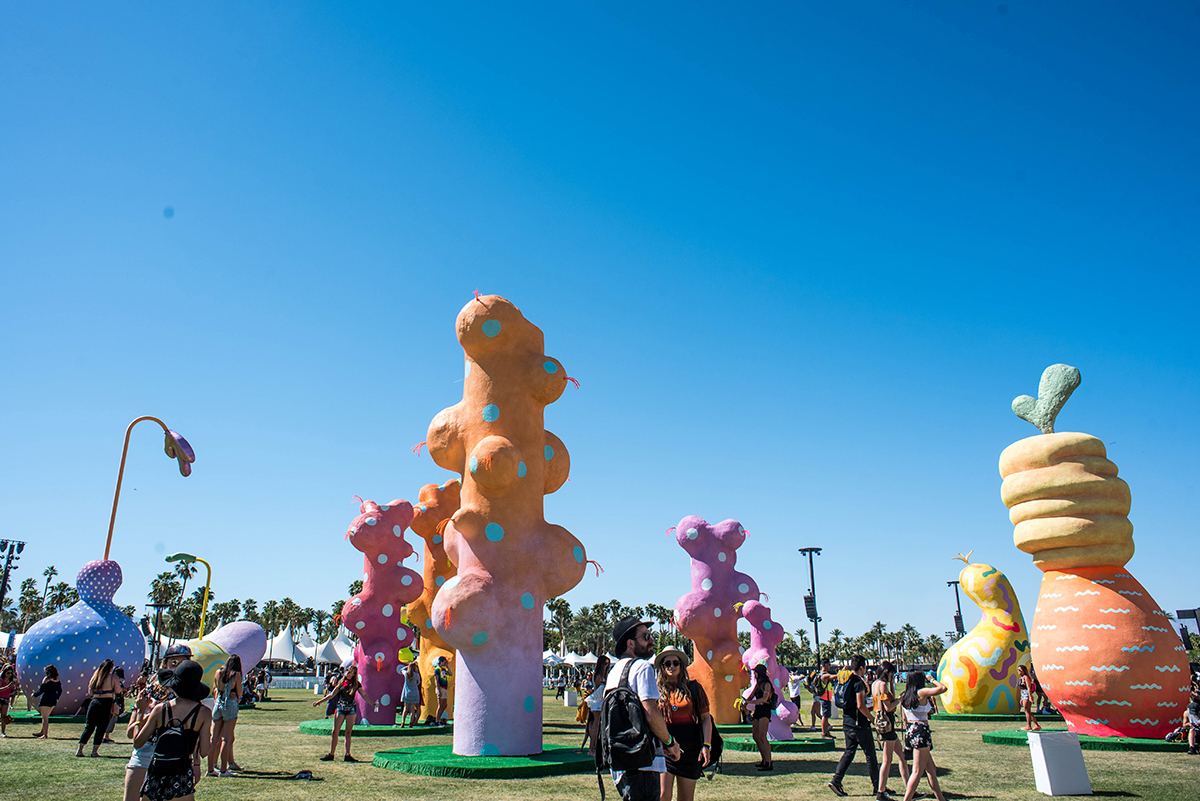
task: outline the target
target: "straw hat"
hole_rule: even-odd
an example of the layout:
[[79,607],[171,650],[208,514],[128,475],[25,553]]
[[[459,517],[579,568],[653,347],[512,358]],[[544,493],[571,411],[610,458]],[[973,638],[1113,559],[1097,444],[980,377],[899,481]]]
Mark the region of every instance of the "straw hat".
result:
[[656,671],[662,669],[662,661],[668,656],[676,656],[684,667],[689,666],[690,660],[686,654],[681,650],[672,646],[668,646],[658,653],[654,659],[654,667]]

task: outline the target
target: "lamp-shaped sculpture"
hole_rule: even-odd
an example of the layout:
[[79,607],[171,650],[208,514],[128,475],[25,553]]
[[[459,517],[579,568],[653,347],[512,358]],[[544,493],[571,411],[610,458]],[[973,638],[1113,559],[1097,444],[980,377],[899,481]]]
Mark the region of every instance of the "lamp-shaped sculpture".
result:
[[196,455],[188,442],[158,419],[145,415],[132,421],[126,430],[103,559],[88,562],[78,572],[76,587],[80,600],[70,608],[40,621],[28,630],[18,649],[17,666],[21,682],[26,686],[38,686],[43,676],[43,667],[48,664],[57,665],[63,689],[58,705],[65,709],[77,709],[88,693],[88,682],[95,668],[106,658],[112,658],[116,667],[122,667],[131,677],[140,671],[145,655],[145,639],[137,625],[114,604],[113,597],[123,580],[119,563],[109,558],[124,469],[132,430],[138,423],[149,420],[160,425],[165,433],[165,453],[177,461],[182,475],[189,476]]

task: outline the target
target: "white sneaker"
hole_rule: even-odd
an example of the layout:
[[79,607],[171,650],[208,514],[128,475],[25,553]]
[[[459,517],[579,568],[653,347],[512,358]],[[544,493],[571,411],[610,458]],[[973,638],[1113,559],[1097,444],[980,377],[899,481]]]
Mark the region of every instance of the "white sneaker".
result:
[[220,777],[228,778],[237,776],[238,775],[231,770],[227,770],[220,773],[219,774]]
[[213,769],[209,769],[204,776],[209,777],[218,777],[221,775],[217,770]]

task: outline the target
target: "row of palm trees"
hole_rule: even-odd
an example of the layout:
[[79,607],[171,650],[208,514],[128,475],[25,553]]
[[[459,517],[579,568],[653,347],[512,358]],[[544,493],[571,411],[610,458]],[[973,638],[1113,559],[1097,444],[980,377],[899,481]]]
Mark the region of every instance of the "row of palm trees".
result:
[[[52,583],[59,574],[55,566],[51,565],[42,572],[43,582],[31,577],[24,579],[20,585],[15,605],[10,605],[6,598],[3,622],[0,627],[10,631],[24,632],[35,623],[75,604],[79,600],[76,588],[64,581]],[[134,607],[127,607],[122,610],[131,615]]]
[[[560,650],[565,642],[565,650],[581,654],[610,653],[613,646],[611,634],[614,625],[621,618],[632,615],[654,622],[656,646],[674,645],[691,655],[691,643],[674,625],[674,610],[655,604],[629,608],[616,599],[572,611],[570,604],[562,598],[551,598],[546,604],[549,619],[544,622],[544,647],[549,650]],[[837,663],[861,652],[873,661],[888,659],[904,665],[937,663],[946,647],[944,639],[936,634],[924,636],[910,623],[895,631],[888,631],[886,624],[879,620],[868,631],[857,637],[849,637],[840,629],[833,629],[821,644],[819,656]],[[777,648],[777,657],[781,664],[792,666],[815,664],[816,660],[807,630],[799,630],[785,636],[784,642]],[[741,632],[738,637],[743,646],[749,646],[749,632]]]

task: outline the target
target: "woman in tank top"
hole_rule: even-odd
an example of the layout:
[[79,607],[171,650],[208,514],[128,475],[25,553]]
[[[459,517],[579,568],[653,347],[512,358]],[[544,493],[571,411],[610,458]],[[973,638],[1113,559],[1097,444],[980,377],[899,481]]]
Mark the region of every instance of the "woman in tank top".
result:
[[887,784],[893,759],[898,763],[902,782],[906,787],[909,777],[909,770],[896,729],[896,711],[900,703],[895,694],[894,680],[897,669],[892,662],[885,660],[881,666],[879,676],[870,689],[873,702],[872,710],[877,720],[881,711],[890,724],[889,731],[881,732],[876,727],[876,732],[881,742],[882,757],[878,782],[877,797],[884,797],[887,792]]
[[900,704],[905,726],[905,745],[914,752],[914,764],[907,783],[904,801],[911,801],[914,797],[922,775],[926,775],[937,801],[945,801],[936,774],[936,765],[931,755],[932,741],[928,720],[933,706],[931,698],[946,692],[948,688],[936,679],[931,679],[933,687],[927,687],[927,675],[922,671],[910,671]]

